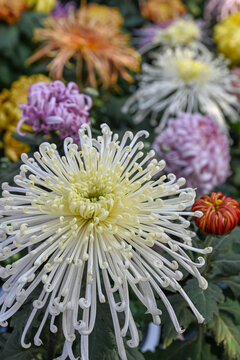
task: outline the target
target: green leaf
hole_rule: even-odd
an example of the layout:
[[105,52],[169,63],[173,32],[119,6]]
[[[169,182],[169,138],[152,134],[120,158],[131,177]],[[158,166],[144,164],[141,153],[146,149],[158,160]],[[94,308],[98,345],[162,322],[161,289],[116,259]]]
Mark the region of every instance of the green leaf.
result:
[[[109,308],[108,304],[98,304],[96,321],[95,324],[94,329],[90,336],[89,353],[89,360],[120,360],[118,353],[111,314]],[[144,360],[143,354],[136,349],[129,348],[127,344],[125,344],[126,351],[128,360]]]
[[16,26],[15,25],[7,26],[4,24],[0,24],[0,40],[1,38],[0,45],[0,50],[12,49],[17,44],[18,40],[18,30]]
[[211,328],[215,335],[216,341],[218,344],[223,343],[225,349],[228,355],[229,360],[236,360],[240,359],[240,326],[235,326],[232,319],[223,312],[220,312],[218,316],[214,316],[214,317]]
[[[33,345],[28,349],[23,348],[20,342],[22,333],[25,326],[27,320],[32,310],[32,300],[38,296],[40,289],[36,288],[29,297],[23,306],[13,315],[11,319],[10,324],[13,329],[11,333],[5,334],[0,334],[0,338],[3,336],[7,336],[7,340],[4,344],[4,346],[0,352],[0,359],[9,360],[40,360],[44,359],[45,349],[43,346],[39,347],[33,346]],[[33,322],[32,326],[29,330],[29,337],[31,341],[33,337],[33,333],[35,334],[39,326],[39,322],[36,317]],[[35,356],[38,355],[38,357]]]
[[216,237],[213,241],[211,245],[213,247],[213,251],[210,257],[214,259],[217,258],[218,258],[219,254],[222,255],[222,254],[230,251],[234,251],[234,247],[237,243],[240,244],[240,227],[236,227],[232,232],[224,236]]
[[240,270],[240,254],[228,253],[226,254],[222,254],[217,257],[218,258],[214,260],[212,264],[213,266],[212,276],[215,276],[219,274],[230,275],[235,275],[239,274]]
[[[195,317],[189,308],[187,304],[183,298],[178,294],[176,294],[168,297],[169,300],[172,305],[177,317],[179,320],[181,326],[185,329],[186,329],[191,322],[195,320]],[[169,346],[172,342],[173,340],[177,338],[178,334],[175,329],[168,313],[165,309],[165,308],[164,304],[163,307],[159,306],[163,312],[161,319],[162,325],[162,333],[163,343],[164,347],[165,347]]]
[[218,277],[213,280],[216,282],[222,283],[221,282],[227,285],[232,291],[236,297],[239,297],[240,295],[240,276],[238,275],[234,276],[224,277]]
[[233,317],[237,323],[238,324],[240,324],[240,304],[238,301],[227,298],[225,302],[224,303],[219,305],[219,309],[224,312],[229,314],[233,316]]
[[209,282],[208,288],[206,290],[202,290],[198,285],[197,281],[194,279],[190,279],[192,280],[188,280],[186,286],[183,288],[196,307],[205,319],[206,323],[212,320],[214,314],[218,315],[218,303],[222,303],[224,300],[224,296],[221,289],[217,286]]
[[[16,329],[9,335],[6,342],[3,350],[0,354],[0,358],[6,360],[33,360],[37,359],[36,355],[39,354],[40,356],[40,349],[35,347],[31,347],[27,349],[22,348],[19,342],[21,338],[21,334],[22,332],[18,329]],[[42,356],[37,358],[40,359],[38,360],[43,359],[43,356]]]
[[173,342],[171,346],[170,346],[165,349],[161,349],[152,354],[149,352],[145,354],[147,360],[158,360],[162,359],[171,360],[181,359],[186,360],[217,360],[216,356],[211,353],[211,346],[206,341],[203,335],[200,333],[198,338],[191,341],[183,341],[177,340]]

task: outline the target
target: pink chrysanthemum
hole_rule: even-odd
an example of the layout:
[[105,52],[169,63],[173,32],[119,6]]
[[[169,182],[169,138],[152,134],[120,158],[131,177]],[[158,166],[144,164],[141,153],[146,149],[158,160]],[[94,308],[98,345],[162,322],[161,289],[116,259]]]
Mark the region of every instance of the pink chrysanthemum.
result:
[[89,110],[92,105],[92,101],[90,97],[84,94],[79,93],[79,88],[74,82],[70,82],[66,87],[61,81],[55,81],[47,84],[43,82],[40,82],[31,86],[29,90],[27,104],[18,106],[22,109],[22,118],[19,122],[17,127],[18,131],[21,135],[25,135],[20,130],[23,123],[26,123],[32,126],[34,131],[48,133],[51,131],[58,131],[61,138],[62,139],[70,135],[75,141],[78,141],[78,131],[82,124],[86,123],[90,124],[89,115]]
[[188,186],[197,187],[198,195],[211,192],[214,187],[224,182],[230,174],[230,158],[228,140],[227,138],[209,116],[203,116],[199,114],[193,114],[183,113],[179,118],[170,120],[167,127],[154,141],[153,148],[159,155],[163,157],[167,164],[166,171],[174,172],[178,176],[185,177],[187,182]]
[[61,3],[61,1],[57,1],[57,2],[54,8],[51,13],[52,16],[57,17],[63,17],[67,16],[68,13],[71,9],[71,11],[75,11],[76,9],[76,4],[72,1],[69,2],[65,4]]
[[237,12],[240,10],[240,0],[210,0],[207,5],[205,9],[205,13],[204,16],[206,20],[211,20],[212,17],[214,17],[219,21],[221,21],[228,16]]

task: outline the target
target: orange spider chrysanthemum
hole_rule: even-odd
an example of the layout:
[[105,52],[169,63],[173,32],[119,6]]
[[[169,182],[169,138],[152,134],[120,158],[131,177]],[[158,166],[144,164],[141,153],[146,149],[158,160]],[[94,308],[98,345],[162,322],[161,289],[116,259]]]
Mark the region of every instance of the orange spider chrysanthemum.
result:
[[76,59],[77,63],[77,76],[83,83],[83,62],[85,63],[87,71],[87,82],[90,86],[95,87],[101,82],[106,87],[117,82],[119,72],[125,80],[130,82],[132,79],[126,68],[135,72],[139,71],[140,56],[129,44],[129,36],[120,32],[120,27],[123,20],[117,9],[95,4],[91,5],[82,6],[77,13],[69,12],[66,17],[62,18],[49,17],[44,24],[45,27],[37,29],[35,33],[35,40],[45,42],[29,60],[28,63],[34,62],[44,56],[52,57],[53,59],[49,65],[50,75],[55,79],[62,79],[64,66],[68,64],[71,59]]
[[16,23],[19,19],[23,10],[27,9],[27,6],[25,1],[23,0],[0,0],[0,19],[3,20],[9,24],[11,24]]
[[149,1],[140,0],[140,5],[142,16],[154,22],[168,21],[180,16],[184,14],[187,10],[184,4],[183,4],[181,0],[147,0]]
[[196,224],[207,234],[223,235],[233,230],[237,226],[240,216],[240,207],[237,201],[231,198],[224,195],[220,192],[216,193],[212,192],[211,196],[203,195],[200,199],[196,200],[192,208],[192,211],[199,211],[203,212],[203,216],[200,218],[194,217]]

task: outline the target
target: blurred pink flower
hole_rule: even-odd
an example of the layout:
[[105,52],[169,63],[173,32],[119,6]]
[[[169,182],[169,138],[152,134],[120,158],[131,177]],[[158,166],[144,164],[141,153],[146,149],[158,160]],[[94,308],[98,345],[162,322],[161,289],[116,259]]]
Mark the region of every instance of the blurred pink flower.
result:
[[153,148],[166,162],[166,172],[172,172],[178,177],[185,177],[188,186],[196,187],[198,195],[210,193],[214,187],[224,182],[230,174],[230,158],[228,140],[211,118],[211,117],[198,114],[193,114],[183,113],[176,119],[170,119],[167,127],[155,140],[153,144]]
[[90,123],[88,112],[92,105],[92,98],[84,94],[79,93],[79,89],[76,83],[70,82],[66,87],[62,81],[55,81],[48,83],[40,82],[31,86],[29,90],[27,104],[19,105],[22,110],[22,117],[17,126],[18,131],[21,135],[25,135],[20,130],[23,123],[26,123],[32,126],[33,130],[37,132],[42,131],[48,133],[53,130],[59,132],[61,139],[62,139],[70,135],[77,143],[79,139],[78,131],[82,124],[86,123]]
[[240,9],[240,0],[210,0],[207,4],[205,8],[204,16],[206,20],[210,20],[215,17],[218,21],[221,21],[229,15],[238,12]]
[[57,1],[57,2],[54,8],[51,13],[52,16],[57,17],[65,17],[68,13],[71,8],[72,11],[76,10],[76,4],[72,1],[69,2],[65,4],[61,3],[61,1]]

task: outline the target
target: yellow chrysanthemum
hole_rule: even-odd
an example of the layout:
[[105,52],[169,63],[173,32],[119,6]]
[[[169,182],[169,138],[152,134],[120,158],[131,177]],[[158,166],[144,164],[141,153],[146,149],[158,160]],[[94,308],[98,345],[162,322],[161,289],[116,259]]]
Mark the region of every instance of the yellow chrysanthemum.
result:
[[154,22],[165,21],[171,20],[182,15],[186,12],[186,8],[182,2],[181,0],[150,0],[146,1],[142,1],[140,2],[141,6],[141,12],[144,17]]
[[232,64],[240,64],[240,12],[237,13],[229,16],[219,24],[215,25],[214,30],[213,37],[217,45],[218,51],[224,54],[224,56],[230,60]]
[[111,26],[115,27],[119,29],[122,25],[124,21],[124,20],[121,14],[118,9],[119,8],[109,7],[109,6],[92,3],[93,4],[89,4],[86,8],[85,6],[81,9],[81,13],[85,15],[88,21],[91,21],[91,19],[96,19],[96,18],[103,22],[109,26]]
[[12,132],[10,131],[6,131],[3,137],[3,145],[5,152],[5,156],[9,158],[10,160],[14,162],[18,161],[22,153],[25,153],[29,151],[29,146],[19,141],[12,136]]
[[49,17],[44,24],[45,27],[37,29],[35,33],[35,40],[45,42],[29,60],[29,64],[45,56],[53,58],[49,65],[50,73],[53,78],[57,79],[61,79],[63,75],[63,70],[72,58],[77,60],[77,75],[80,81],[84,83],[84,78],[82,72],[82,63],[85,62],[87,74],[87,81],[90,86],[95,87],[100,83],[107,87],[112,84],[116,84],[118,77],[118,72],[126,80],[130,82],[132,78],[125,68],[127,68],[135,72],[139,70],[140,55],[129,44],[129,36],[120,32],[120,26],[122,19],[120,14],[117,9],[104,6],[105,5],[87,5],[81,7],[77,13],[69,12],[66,17],[62,18]]
[[27,4],[37,12],[42,13],[49,13],[54,7],[56,3],[56,0],[26,0]]
[[9,24],[12,24],[18,21],[20,17],[23,10],[27,8],[27,6],[25,0],[0,0],[0,19],[5,21]]
[[[44,75],[40,74],[29,76],[22,76],[16,81],[12,85],[10,89],[4,89],[0,94],[0,133],[6,131],[3,137],[3,142],[4,146],[5,156],[9,157],[13,161],[18,160],[22,152],[27,150],[26,146],[19,142],[15,139],[11,137],[11,134],[16,131],[17,124],[21,118],[21,111],[18,107],[19,104],[25,104],[27,101],[27,96],[29,88],[32,84],[42,81],[46,82],[50,82],[50,79]],[[26,128],[30,126],[25,125]]]

